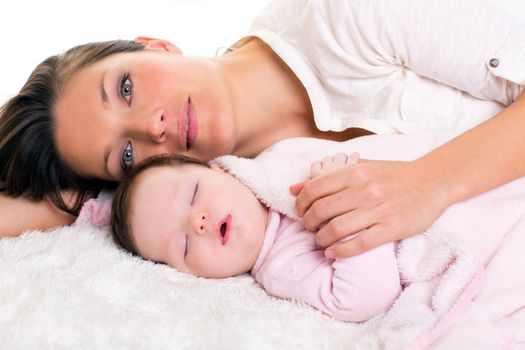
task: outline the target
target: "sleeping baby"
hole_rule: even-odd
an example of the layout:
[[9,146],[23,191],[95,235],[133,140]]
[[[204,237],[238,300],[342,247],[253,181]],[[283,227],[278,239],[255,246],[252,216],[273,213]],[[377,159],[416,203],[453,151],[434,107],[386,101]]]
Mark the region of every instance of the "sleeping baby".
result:
[[[269,295],[306,303],[337,319],[355,322],[364,321],[388,309],[401,292],[401,287],[394,244],[387,244],[360,255],[344,259],[329,259],[324,256],[324,249],[316,244],[314,232],[306,230],[300,221],[292,219],[264,205],[247,186],[217,164],[210,164],[180,156],[162,155],[150,159],[136,167],[118,189],[113,202],[111,225],[114,240],[125,249],[148,260],[166,264],[182,272],[208,278],[225,278],[249,272]],[[310,172],[313,177],[354,165],[357,160],[357,155],[337,154],[317,162]]]

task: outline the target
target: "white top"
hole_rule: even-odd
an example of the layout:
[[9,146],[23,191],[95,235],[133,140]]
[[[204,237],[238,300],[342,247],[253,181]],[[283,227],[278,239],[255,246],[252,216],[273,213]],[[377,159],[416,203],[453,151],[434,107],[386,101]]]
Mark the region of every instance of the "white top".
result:
[[[319,129],[339,131],[351,127],[361,127],[377,133],[403,133],[448,127],[461,128],[469,127],[489,117],[513,101],[523,89],[525,81],[525,22],[508,14],[486,0],[275,0],[259,15],[253,24],[249,35],[258,37],[270,46],[295,73],[307,90],[313,108],[316,125]],[[500,102],[481,101],[473,97]]]

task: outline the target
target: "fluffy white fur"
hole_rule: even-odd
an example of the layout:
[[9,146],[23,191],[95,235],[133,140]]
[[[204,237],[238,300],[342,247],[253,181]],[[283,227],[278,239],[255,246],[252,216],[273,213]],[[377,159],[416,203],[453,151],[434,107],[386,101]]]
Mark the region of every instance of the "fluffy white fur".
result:
[[106,227],[101,229],[83,221],[73,226],[61,228],[50,232],[29,232],[17,238],[0,239],[0,288],[1,310],[0,337],[2,349],[367,349],[382,348],[375,334],[379,319],[360,325],[336,321],[307,306],[270,297],[247,275],[220,280],[203,279],[180,273],[171,268],[134,257],[115,246]]

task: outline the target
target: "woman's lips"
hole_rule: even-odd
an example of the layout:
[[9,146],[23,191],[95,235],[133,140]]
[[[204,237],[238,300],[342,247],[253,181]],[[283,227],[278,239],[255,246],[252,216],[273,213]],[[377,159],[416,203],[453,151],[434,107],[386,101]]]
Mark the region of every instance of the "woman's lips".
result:
[[179,137],[179,143],[182,150],[186,151],[187,149],[187,135],[186,126],[188,122],[189,102],[189,97],[188,99],[185,104],[184,103],[183,109],[178,121]]
[[198,130],[197,115],[194,106],[191,101],[191,97],[188,100],[188,109],[186,127],[186,149],[189,150],[195,143],[196,137],[197,139]]
[[179,140],[181,148],[185,151],[188,151],[195,143],[197,137],[198,131],[198,125],[196,112],[193,104],[189,96],[188,99],[184,105],[181,117],[179,119]]
[[222,244],[223,245],[225,245],[228,241],[230,237],[231,233],[231,223],[232,219],[231,215],[227,215],[226,217],[217,223],[216,228],[215,230],[218,237]]

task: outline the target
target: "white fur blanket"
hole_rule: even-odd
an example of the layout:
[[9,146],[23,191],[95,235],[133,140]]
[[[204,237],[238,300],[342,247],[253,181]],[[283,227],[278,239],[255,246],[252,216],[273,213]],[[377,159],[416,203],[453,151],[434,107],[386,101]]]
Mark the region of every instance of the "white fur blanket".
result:
[[156,264],[133,257],[115,247],[107,230],[80,222],[73,226],[61,228],[50,232],[29,232],[17,238],[0,239],[0,306],[0,349],[255,349],[348,349],[348,344],[355,349],[380,348],[374,330],[378,323],[361,326],[336,321],[306,306],[269,297],[248,275],[220,280],[203,279],[180,273],[164,265]]
[[[80,348],[99,349],[117,348],[132,349],[361,349],[454,348],[501,349],[525,343],[525,254],[525,224],[521,219],[525,210],[525,181],[518,180],[497,190],[453,207],[426,233],[400,243],[400,267],[407,286],[390,312],[359,325],[336,321],[307,306],[270,297],[247,275],[221,280],[202,279],[179,273],[171,268],[135,258],[115,247],[105,227],[97,228],[91,222],[100,218],[101,203],[88,205],[75,225],[48,232],[29,232],[17,238],[0,239],[1,312],[0,341],[5,349],[37,348],[42,349]],[[300,139],[283,141],[253,161],[228,156],[217,160],[251,187],[264,200],[280,211],[293,216],[293,197],[289,196],[286,179],[304,179],[309,173],[303,166],[329,153],[359,151],[363,158],[380,159],[410,159],[415,158],[448,139],[448,135],[429,134],[416,136],[388,136],[359,138],[343,144]],[[250,169],[255,165],[260,180],[250,183]],[[273,179],[269,187],[263,177]]]

